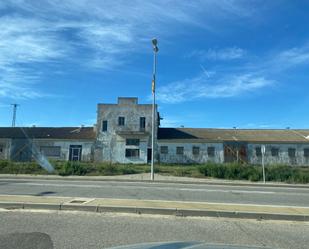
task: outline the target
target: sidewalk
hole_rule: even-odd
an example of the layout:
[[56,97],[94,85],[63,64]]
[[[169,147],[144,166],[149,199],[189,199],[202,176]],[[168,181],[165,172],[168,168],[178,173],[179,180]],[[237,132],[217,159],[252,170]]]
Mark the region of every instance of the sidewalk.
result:
[[[264,186],[275,187],[303,188],[309,188],[309,184],[292,184],[277,182],[266,182],[266,185],[262,182],[254,182],[243,180],[229,180],[209,178],[202,178],[182,177],[170,176],[155,174],[155,182],[170,183],[193,184],[210,184],[217,185],[252,186],[256,186],[260,187]],[[81,180],[90,181],[121,181],[144,182],[150,182],[150,173],[143,173],[141,174],[115,175],[116,176],[70,176],[48,175],[41,175],[19,174],[18,175],[12,174],[0,174],[0,179],[26,179],[49,180],[72,180],[83,181]]]
[[179,216],[204,216],[217,217],[240,218],[264,219],[277,220],[309,221],[309,207],[278,206],[262,205],[241,204],[219,203],[197,202],[164,201],[160,200],[146,200],[124,199],[94,198],[57,197],[21,196],[23,195],[0,195],[0,208],[13,209],[38,209],[61,210],[71,210],[97,212],[119,212],[126,213],[149,214],[174,215]]

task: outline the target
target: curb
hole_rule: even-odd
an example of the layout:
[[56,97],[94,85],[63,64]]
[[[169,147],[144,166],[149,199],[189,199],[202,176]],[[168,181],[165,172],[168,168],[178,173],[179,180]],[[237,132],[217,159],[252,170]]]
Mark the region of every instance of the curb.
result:
[[27,180],[56,180],[79,181],[88,181],[123,182],[129,182],[136,183],[140,182],[145,183],[161,183],[180,184],[184,184],[207,185],[218,185],[237,186],[241,186],[264,187],[270,187],[293,188],[309,188],[309,184],[299,184],[269,183],[263,184],[265,183],[258,183],[236,182],[230,182],[208,181],[210,182],[204,181],[184,181],[162,180],[157,180],[153,181],[149,180],[124,179],[106,179],[94,178],[85,176],[80,178],[64,177],[58,176],[60,177],[47,176],[49,177],[43,176],[34,176],[4,175],[0,175],[0,180],[6,179]]
[[206,210],[186,209],[160,208],[146,208],[122,206],[101,206],[85,205],[63,204],[30,203],[10,202],[0,202],[0,208],[6,209],[8,210],[25,209],[29,210],[33,209],[67,211],[80,211],[102,213],[108,212],[119,213],[131,213],[138,214],[167,215],[185,217],[203,217],[226,218],[246,219],[267,220],[273,220],[296,221],[300,221],[309,222],[309,216],[305,215],[296,215],[273,213],[259,213],[247,212],[225,211]]

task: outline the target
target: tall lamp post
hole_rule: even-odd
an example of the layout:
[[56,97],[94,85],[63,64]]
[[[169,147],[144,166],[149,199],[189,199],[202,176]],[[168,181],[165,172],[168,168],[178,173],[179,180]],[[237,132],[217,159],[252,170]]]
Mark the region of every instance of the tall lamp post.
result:
[[155,146],[155,93],[156,75],[156,69],[157,57],[157,53],[159,50],[157,46],[158,42],[156,38],[154,38],[153,40],[152,38],[153,52],[153,69],[152,88],[152,94],[153,98],[152,109],[152,135],[151,158],[151,179],[153,182],[154,178],[154,158],[155,152],[154,154]]

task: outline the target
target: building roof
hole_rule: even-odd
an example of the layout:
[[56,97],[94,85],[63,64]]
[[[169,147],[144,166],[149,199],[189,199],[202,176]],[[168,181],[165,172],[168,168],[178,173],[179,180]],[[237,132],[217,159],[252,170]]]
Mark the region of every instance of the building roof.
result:
[[168,140],[172,142],[179,142],[190,141],[194,142],[211,141],[232,141],[255,142],[281,142],[286,143],[290,142],[305,143],[309,143],[309,129],[242,129],[223,129],[201,128],[159,128],[158,135],[158,140]]
[[0,127],[0,138],[26,138],[49,139],[81,139],[94,140],[96,135],[93,127],[13,127]]

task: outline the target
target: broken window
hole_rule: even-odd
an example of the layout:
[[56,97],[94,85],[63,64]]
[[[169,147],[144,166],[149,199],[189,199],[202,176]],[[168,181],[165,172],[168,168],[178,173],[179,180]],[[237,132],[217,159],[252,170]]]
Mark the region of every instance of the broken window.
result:
[[143,130],[145,129],[146,122],[146,118],[144,117],[140,117],[140,129]]
[[309,148],[305,148],[304,151],[304,157],[309,157]]
[[163,154],[168,154],[168,146],[161,146],[160,149],[160,153]]
[[139,146],[140,142],[140,140],[139,139],[135,139],[129,138],[131,139],[126,139],[126,145],[128,145]]
[[288,148],[288,155],[289,157],[293,157],[293,159],[296,155],[296,149],[294,148]]
[[213,147],[209,147],[208,146],[207,151],[208,156],[212,156],[211,157],[215,156],[215,148]]
[[179,155],[183,155],[184,153],[184,147],[176,147],[176,154]]
[[125,157],[130,158],[139,158],[139,149],[126,149],[125,152]]
[[271,155],[274,156],[278,156],[279,154],[279,149],[277,148],[273,148],[275,147],[271,148]]
[[192,154],[195,155],[199,155],[200,153],[200,147],[196,146],[193,146],[192,149]]
[[124,126],[125,124],[125,117],[118,117],[118,125],[120,126]]
[[256,147],[255,149],[255,153],[257,157],[263,156],[262,155],[261,147]]
[[41,146],[40,149],[41,153],[45,156],[50,157],[60,157],[61,153],[61,147],[59,146]]
[[107,123],[108,125],[107,120],[103,120],[102,123],[102,131],[105,132],[107,131]]

